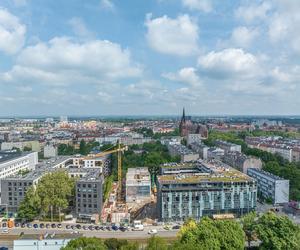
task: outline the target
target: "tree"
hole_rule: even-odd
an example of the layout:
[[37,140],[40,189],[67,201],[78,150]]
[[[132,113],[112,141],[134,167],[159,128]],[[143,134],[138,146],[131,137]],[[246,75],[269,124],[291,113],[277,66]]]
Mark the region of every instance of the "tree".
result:
[[29,152],[27,151],[32,151],[32,147],[28,146],[24,146],[23,151]]
[[70,197],[74,194],[75,184],[74,180],[68,176],[67,172],[63,171],[58,171],[51,173],[47,174],[42,177],[37,186],[37,193],[41,200],[41,210],[45,216],[50,210],[53,211],[60,212],[60,210],[68,207]]
[[293,250],[300,249],[300,230],[299,226],[295,224],[285,216],[279,216],[272,212],[268,212],[259,218],[255,227],[256,232],[258,237],[262,242],[259,249],[285,250],[286,249]]
[[86,142],[82,139],[80,142],[79,154],[80,153],[82,155],[86,155],[88,153],[86,147]]
[[157,236],[154,236],[150,238],[147,242],[147,248],[146,246],[145,250],[167,250],[168,248],[166,241],[162,238]]
[[27,191],[25,195],[24,199],[20,204],[18,210],[18,218],[31,221],[37,217],[39,215],[41,207],[41,201],[35,190],[36,189],[32,186],[30,186]]
[[122,239],[110,238],[105,240],[104,243],[106,246],[108,250],[138,250],[138,246],[137,243],[129,243],[126,239]]
[[104,243],[101,239],[93,237],[93,238],[80,237],[76,239],[72,239],[72,240],[68,242],[67,246],[61,248],[61,250],[102,250],[108,250],[107,246]]
[[222,221],[215,221],[206,217],[203,217],[200,222],[195,225],[191,222],[183,226],[180,232],[179,242],[176,242],[174,246],[177,247],[181,244],[186,247],[190,246],[196,246],[196,248],[185,248],[188,249],[210,250],[229,249],[244,249],[244,241],[245,237],[241,226],[238,222],[226,220]]
[[250,212],[252,213],[249,213],[242,218],[242,223],[244,232],[248,243],[248,247],[252,246],[251,245],[251,241],[255,240],[256,239],[255,226],[256,213],[254,212]]

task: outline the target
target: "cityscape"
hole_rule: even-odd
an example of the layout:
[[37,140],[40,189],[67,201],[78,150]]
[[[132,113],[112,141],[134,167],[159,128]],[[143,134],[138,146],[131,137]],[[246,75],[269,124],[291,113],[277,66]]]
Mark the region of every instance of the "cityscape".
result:
[[300,173],[299,54],[300,2],[296,0],[243,0],[219,2],[215,0],[130,0],[126,1],[108,0],[75,1],[1,0],[0,8],[0,250],[236,250],[295,250],[300,249]]

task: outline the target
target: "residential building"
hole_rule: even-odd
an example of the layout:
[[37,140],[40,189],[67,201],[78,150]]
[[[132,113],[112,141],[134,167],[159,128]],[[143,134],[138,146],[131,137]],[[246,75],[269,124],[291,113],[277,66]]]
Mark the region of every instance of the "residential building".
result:
[[44,147],[43,152],[44,158],[50,158],[57,157],[58,155],[58,149],[56,145],[50,144],[46,144]]
[[26,148],[30,149],[32,151],[39,152],[41,151],[41,147],[39,141],[11,141],[9,142],[2,142],[1,145],[1,150],[4,151],[9,150],[18,149],[22,151]]
[[168,148],[170,155],[175,156],[180,156],[181,160],[181,162],[184,162],[195,161],[199,159],[199,154],[196,153],[189,149],[185,146],[181,144],[168,144]]
[[224,149],[225,152],[235,151],[241,153],[241,145],[239,145],[225,141],[220,140],[216,140],[215,142],[216,146],[222,149]]
[[210,161],[198,161],[193,167],[189,163],[186,168],[180,165],[162,166],[168,170],[161,170],[162,175],[158,176],[157,187],[158,185],[158,192],[157,205],[159,220],[164,222],[171,221],[183,221],[189,218],[199,219],[204,216],[212,216],[218,214],[233,214],[236,216],[241,216],[251,211],[254,211],[256,207],[257,189],[256,181],[250,177],[238,171],[219,161],[214,160]]
[[248,156],[244,154],[237,151],[230,151],[226,153],[221,157],[221,159],[222,161],[227,164],[246,174],[247,174],[247,169],[250,168],[256,168],[261,169],[262,167],[262,162],[259,158],[251,156]]
[[137,202],[135,203],[143,202],[151,200],[151,183],[150,174],[148,170],[148,168],[128,168],[128,170],[126,176],[126,202]]
[[272,174],[263,170],[254,168],[249,168],[247,172],[247,174],[253,178],[257,181],[258,190],[259,194],[260,195],[264,198],[271,198],[274,204],[283,204],[289,202],[289,180],[284,179],[278,176]]

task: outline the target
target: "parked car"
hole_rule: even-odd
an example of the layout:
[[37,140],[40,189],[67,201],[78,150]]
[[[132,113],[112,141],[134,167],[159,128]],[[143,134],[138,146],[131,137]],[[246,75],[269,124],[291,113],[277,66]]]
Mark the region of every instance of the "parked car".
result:
[[22,225],[19,223],[15,223],[15,227],[20,227]]
[[112,228],[115,232],[116,231],[120,228],[118,226],[114,225],[113,224]]
[[60,224],[57,224],[57,228],[62,228],[62,224],[58,223]]
[[174,225],[172,228],[173,230],[177,230],[181,228],[181,226],[179,225]]
[[87,228],[92,231],[93,229],[94,231],[94,226],[91,225]]
[[45,227],[45,224],[43,223],[41,223],[40,226],[41,229]]
[[88,226],[86,225],[85,224],[82,228],[84,229],[82,230],[88,230]]
[[79,224],[77,224],[76,227],[77,229],[81,229],[83,227]]
[[56,224],[54,222],[52,225],[51,223],[51,228],[56,228]]
[[27,226],[27,228],[32,228],[32,224],[30,223],[28,223]]
[[71,225],[67,224],[66,227],[66,229],[71,229]]
[[95,230],[99,231],[100,229],[100,227],[99,226],[95,226]]
[[48,230],[51,226],[48,222],[45,226]]
[[155,235],[159,232],[155,229],[152,229],[148,231],[148,234],[153,235]]
[[39,227],[38,224],[33,224],[33,228],[37,229]]
[[170,230],[171,229],[169,225],[168,227],[167,225],[163,227],[165,230]]
[[22,223],[21,226],[21,228],[25,228],[26,227],[26,223]]

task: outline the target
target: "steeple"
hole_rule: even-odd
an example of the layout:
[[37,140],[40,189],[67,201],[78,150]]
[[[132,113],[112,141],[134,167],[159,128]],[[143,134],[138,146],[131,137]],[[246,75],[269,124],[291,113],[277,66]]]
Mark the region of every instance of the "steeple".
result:
[[184,123],[186,121],[185,112],[185,108],[183,106],[183,110],[182,119],[181,119]]

